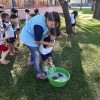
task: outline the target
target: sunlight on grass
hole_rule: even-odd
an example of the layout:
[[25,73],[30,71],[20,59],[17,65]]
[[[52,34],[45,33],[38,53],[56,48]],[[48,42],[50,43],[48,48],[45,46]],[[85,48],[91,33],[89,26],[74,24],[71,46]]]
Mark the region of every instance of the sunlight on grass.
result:
[[26,96],[23,96],[18,99],[20,100],[28,100]]
[[[86,74],[87,75],[91,73],[91,71],[93,71],[93,69],[96,69],[98,71],[98,67],[97,66],[100,66],[99,59],[100,59],[100,55],[98,55],[98,54],[100,54],[100,48],[98,48],[98,47],[92,44],[88,44],[88,45],[87,44],[80,44],[80,46],[82,48],[83,51],[82,52],[81,56],[82,56],[82,63],[83,63],[84,70]],[[97,54],[97,55],[96,54]],[[89,69],[89,70],[88,69]]]
[[[14,64],[13,65],[13,69],[11,71],[12,77],[14,81],[14,84],[18,83],[17,82],[18,77],[23,76],[21,75],[25,75],[24,74],[27,70],[27,65],[29,61],[29,55],[28,50],[25,46],[23,51],[23,48],[20,47],[20,51],[18,52],[22,53],[16,57],[16,60]],[[21,52],[24,51],[23,53]],[[25,50],[25,48],[26,48],[26,49]],[[20,59],[19,60],[19,58],[20,58]]]

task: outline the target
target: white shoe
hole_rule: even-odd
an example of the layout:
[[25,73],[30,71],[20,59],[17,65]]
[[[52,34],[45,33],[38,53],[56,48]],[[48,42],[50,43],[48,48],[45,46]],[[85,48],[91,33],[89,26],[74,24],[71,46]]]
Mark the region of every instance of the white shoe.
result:
[[43,69],[44,72],[48,72],[48,66],[44,66]]

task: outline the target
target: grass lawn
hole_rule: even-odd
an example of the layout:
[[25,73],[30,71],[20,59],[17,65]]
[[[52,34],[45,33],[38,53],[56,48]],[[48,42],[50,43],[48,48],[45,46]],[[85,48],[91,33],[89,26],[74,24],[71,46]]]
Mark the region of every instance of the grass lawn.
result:
[[[56,88],[51,86],[48,82],[36,79],[35,76],[35,72],[33,68],[28,69],[26,65],[29,61],[29,54],[28,49],[24,46],[20,46],[19,49],[20,54],[17,55],[19,56],[13,57],[8,57],[11,61],[12,62],[7,65],[0,65],[0,100],[100,100],[100,22],[94,19],[92,19],[92,12],[90,11],[82,10],[84,11],[80,11],[79,16],[77,20],[77,37],[71,37],[67,39],[66,38],[62,39],[59,40],[54,48],[54,53],[53,55],[54,63],[57,67],[61,67],[66,69],[70,72],[71,76],[71,78],[65,86],[61,88]],[[61,30],[65,32],[65,26],[64,19],[61,15],[62,21]]]

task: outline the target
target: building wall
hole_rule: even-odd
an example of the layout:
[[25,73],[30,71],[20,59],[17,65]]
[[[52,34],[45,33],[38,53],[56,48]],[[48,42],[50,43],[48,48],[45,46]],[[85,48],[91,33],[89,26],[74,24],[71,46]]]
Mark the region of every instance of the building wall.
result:
[[[70,3],[81,3],[81,0],[70,0]],[[82,0],[82,3],[90,3],[94,0]]]
[[[23,8],[30,7],[28,8],[33,7],[39,7],[52,6],[56,6],[54,5],[58,6],[59,5],[59,1],[57,0],[13,0],[15,1],[14,6],[15,4],[15,7]],[[0,0],[0,5],[4,5],[6,9],[7,8],[11,8],[12,6],[12,0]]]
[[[19,8],[26,8],[30,7],[28,8],[35,7],[33,8],[40,7],[53,6],[59,6],[60,5],[58,0],[14,0],[15,2],[15,6]],[[7,8],[11,8],[12,6],[12,0],[0,0],[0,5],[4,5],[6,9]],[[69,0],[71,4],[72,3],[81,3],[81,0]],[[94,0],[82,0],[82,3],[86,3],[91,2]]]

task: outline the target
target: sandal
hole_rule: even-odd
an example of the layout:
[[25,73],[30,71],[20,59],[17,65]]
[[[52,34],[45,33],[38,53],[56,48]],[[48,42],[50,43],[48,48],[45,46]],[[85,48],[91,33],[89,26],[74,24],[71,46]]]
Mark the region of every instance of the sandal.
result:
[[4,60],[7,61],[9,63],[11,61],[8,60]]
[[10,53],[10,56],[15,56],[15,54],[14,53]]
[[6,65],[10,62],[5,61],[7,60],[3,61],[0,60],[0,63]]
[[16,51],[12,52],[15,54],[18,54],[18,52]]

